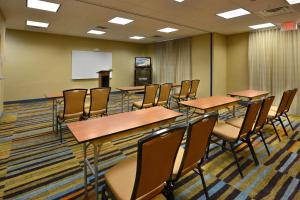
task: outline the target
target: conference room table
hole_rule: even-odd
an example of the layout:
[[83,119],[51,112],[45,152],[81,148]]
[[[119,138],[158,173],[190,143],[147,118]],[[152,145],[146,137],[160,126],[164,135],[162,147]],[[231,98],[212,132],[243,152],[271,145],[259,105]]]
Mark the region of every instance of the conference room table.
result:
[[231,92],[227,94],[230,95],[232,97],[246,98],[250,100],[251,102],[251,100],[261,98],[266,96],[270,93],[268,91],[252,90],[243,90],[241,91]]
[[[186,107],[187,107],[187,116],[186,120],[188,123],[189,117],[189,109],[192,108],[198,109],[206,113],[220,110],[221,109],[226,108],[229,106],[233,106],[234,109],[235,108],[234,106],[241,100],[238,98],[223,96],[210,96],[212,97],[199,98],[199,99],[183,101],[182,101],[178,103]],[[235,113],[235,110],[233,109],[233,113]]]
[[[129,112],[120,113],[99,118],[89,120],[67,123],[67,126],[71,132],[78,142],[83,144],[84,168],[84,176],[85,196],[87,196],[87,187],[88,183],[87,176],[87,169],[89,168],[95,177],[95,185],[96,199],[98,199],[98,162],[101,146],[103,144],[112,140],[133,134],[142,131],[153,129],[164,125],[174,123],[175,119],[183,114],[159,106],[150,108]],[[89,145],[93,145],[94,151],[94,166],[88,161],[87,156],[87,150]]]
[[[124,110],[124,100],[126,95],[127,95],[127,99],[128,103],[127,102],[128,112],[130,109],[130,95],[134,93],[143,92],[144,92],[145,86],[129,86],[125,87],[121,87],[115,88],[121,92],[121,112],[125,111]],[[174,88],[181,87],[181,84],[172,83],[172,88]]]

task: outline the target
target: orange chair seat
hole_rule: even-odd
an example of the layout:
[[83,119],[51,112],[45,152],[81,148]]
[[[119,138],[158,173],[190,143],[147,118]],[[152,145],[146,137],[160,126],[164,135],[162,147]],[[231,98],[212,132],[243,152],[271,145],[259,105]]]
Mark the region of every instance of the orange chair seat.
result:
[[143,105],[143,101],[136,101],[138,102],[134,102],[133,105],[133,106],[138,108],[141,109],[143,107],[144,108],[148,108],[153,106],[151,102],[151,104],[145,104]]
[[213,134],[214,134],[222,139],[226,140],[230,142],[234,142],[238,137],[240,130],[240,129],[234,126],[224,123],[217,123],[214,128],[213,130]]

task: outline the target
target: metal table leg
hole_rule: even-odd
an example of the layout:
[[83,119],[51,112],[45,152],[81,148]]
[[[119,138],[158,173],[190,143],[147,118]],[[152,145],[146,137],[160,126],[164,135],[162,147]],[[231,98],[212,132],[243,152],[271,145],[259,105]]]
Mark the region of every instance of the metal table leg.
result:
[[186,122],[188,125],[189,119],[189,109],[190,109],[187,105],[186,109],[187,107],[187,113]]
[[98,149],[98,145],[93,145],[94,147],[94,169],[95,183],[95,187],[96,199],[98,200],[98,153],[99,153]]
[[55,119],[55,98],[52,99],[52,105],[53,103],[52,108],[52,116],[53,114],[52,119],[53,117],[52,122],[52,129],[54,133],[55,129],[54,131],[56,125],[55,122],[56,124]]
[[236,107],[237,106],[233,105],[233,117],[236,117],[236,113],[235,110],[236,112]]
[[87,175],[87,167],[86,162],[87,158],[87,154],[86,150],[87,152],[87,146],[85,142],[83,145],[84,161],[84,186],[85,192],[84,194],[86,198],[88,195],[87,184],[88,186]]
[[123,112],[124,102],[124,92],[121,92],[121,112]]

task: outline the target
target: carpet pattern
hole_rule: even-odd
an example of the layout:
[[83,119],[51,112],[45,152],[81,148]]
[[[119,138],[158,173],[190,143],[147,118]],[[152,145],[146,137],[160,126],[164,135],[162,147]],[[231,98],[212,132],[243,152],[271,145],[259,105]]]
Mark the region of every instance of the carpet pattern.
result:
[[[63,128],[65,143],[61,144],[59,136],[52,132],[52,102],[46,100],[26,103],[15,103],[5,105],[5,113],[0,122],[0,199],[83,199],[83,159],[82,146],[77,143],[67,128]],[[277,127],[283,141],[278,141],[271,126],[265,126],[264,134],[272,155],[268,156],[260,138],[256,139],[253,144],[260,163],[259,167],[255,166],[248,148],[242,144],[237,150],[238,158],[243,169],[245,177],[241,179],[231,153],[222,151],[217,145],[212,144],[210,156],[203,166],[206,181],[211,199],[300,199],[300,136],[299,131],[300,117],[292,117],[292,124],[297,129],[293,132],[288,125],[286,120],[284,121],[290,137],[284,136],[283,131],[278,123]],[[104,185],[103,174],[113,165],[135,153],[137,141],[148,132],[141,132],[136,134],[107,143],[102,146],[99,161],[99,192]],[[175,195],[177,200],[186,199],[205,199],[200,178],[196,173],[190,172],[180,179],[176,184]],[[111,94],[109,106],[109,114],[120,112],[120,94]],[[224,110],[219,119],[227,119],[231,117],[231,112]],[[89,171],[89,191],[93,191],[94,179]],[[93,151],[91,147],[88,152],[88,158],[93,164]],[[185,123],[185,117],[180,117],[175,124]],[[131,97],[134,101],[140,99],[139,95]],[[238,114],[242,114],[245,109],[238,109]]]

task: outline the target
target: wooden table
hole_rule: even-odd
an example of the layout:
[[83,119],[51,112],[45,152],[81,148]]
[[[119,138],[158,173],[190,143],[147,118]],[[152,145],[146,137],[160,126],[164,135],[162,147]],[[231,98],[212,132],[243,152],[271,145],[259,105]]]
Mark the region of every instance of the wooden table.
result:
[[[131,109],[129,108],[130,102],[130,96],[132,93],[143,92],[144,92],[145,86],[130,86],[126,87],[121,87],[115,88],[121,92],[121,112],[122,112],[125,110],[123,109],[124,105],[124,99],[127,94],[128,106],[128,111]],[[172,88],[181,87],[181,85],[179,84],[173,83],[172,86]]]
[[252,100],[254,99],[263,97],[268,95],[270,93],[267,91],[251,90],[242,90],[244,91],[240,91],[228,93],[231,97],[236,97],[249,98],[247,99]]
[[[185,106],[188,108],[187,111],[187,121],[188,123],[188,118],[189,108],[193,108],[202,110],[205,113],[213,111],[216,111],[229,106],[233,106],[237,104],[240,100],[241,99],[231,97],[221,96],[212,96],[210,97],[202,98],[194,100],[183,101],[179,102],[180,104]],[[235,112],[234,108],[233,110],[233,114]]]
[[[170,124],[174,122],[176,118],[183,114],[161,107],[153,107],[151,108],[138,110],[136,111],[121,113],[100,118],[93,119],[89,120],[69,123],[67,125],[71,132],[79,143],[83,143],[84,161],[84,173],[85,195],[87,195],[87,168],[89,168],[95,177],[95,185],[96,199],[98,199],[98,161],[101,145],[106,142],[131,134],[148,129],[152,129],[160,126],[166,124]],[[94,148],[94,167],[90,164],[87,158],[87,149],[90,144],[92,144]]]

